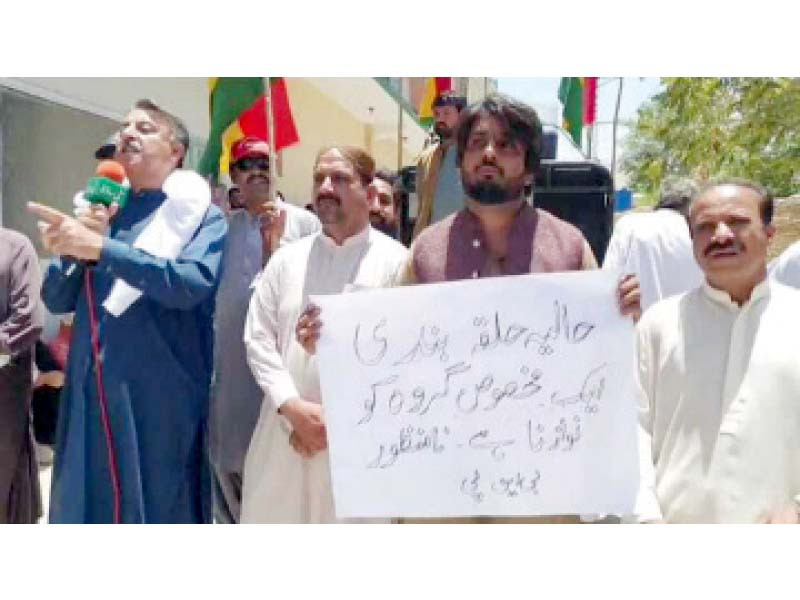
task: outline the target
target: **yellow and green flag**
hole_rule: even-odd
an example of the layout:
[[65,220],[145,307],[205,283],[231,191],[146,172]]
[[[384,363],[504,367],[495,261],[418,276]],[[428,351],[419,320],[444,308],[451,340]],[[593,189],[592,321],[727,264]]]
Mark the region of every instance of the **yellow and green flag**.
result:
[[[236,78],[209,78],[209,99],[210,127],[208,143],[197,170],[203,175],[227,173],[231,146],[237,140],[247,136],[268,140],[268,128],[266,115],[267,105],[267,97],[264,87],[264,79],[256,77]],[[270,93],[273,104],[274,138],[275,152],[299,142],[299,138],[292,114],[285,82],[283,78],[270,78]]]
[[452,77],[434,77],[427,79],[425,93],[421,102],[419,110],[419,118],[421,126],[430,126],[433,122],[433,103],[437,96],[443,92],[453,90]]

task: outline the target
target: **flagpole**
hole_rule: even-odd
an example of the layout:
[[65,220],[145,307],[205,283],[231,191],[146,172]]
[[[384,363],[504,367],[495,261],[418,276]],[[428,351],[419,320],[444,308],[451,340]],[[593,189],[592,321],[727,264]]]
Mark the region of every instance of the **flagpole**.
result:
[[276,178],[277,172],[277,160],[275,144],[274,114],[270,82],[268,77],[263,77],[266,100],[267,140],[269,146],[270,176],[270,195],[272,200],[275,200],[277,192]]
[[590,160],[592,157],[592,141],[593,125],[590,125],[585,128],[587,133],[587,156]]
[[[403,166],[402,153],[402,144],[403,122],[403,109],[399,96],[397,100],[398,104],[398,131],[397,138],[398,136],[397,147],[397,172],[399,173]],[[402,86],[399,92],[402,96]]]
[[611,173],[612,179],[616,179],[615,175],[616,161],[616,150],[617,130],[621,98],[623,87],[623,82],[624,78],[620,77],[619,82],[618,93],[616,103],[612,129],[612,146],[611,169]]

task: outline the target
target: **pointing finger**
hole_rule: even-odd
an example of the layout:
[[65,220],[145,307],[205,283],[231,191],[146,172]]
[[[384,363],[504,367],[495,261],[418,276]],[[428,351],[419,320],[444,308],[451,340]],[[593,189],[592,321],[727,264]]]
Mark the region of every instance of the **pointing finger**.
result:
[[66,218],[65,214],[53,208],[33,202],[28,202],[27,207],[28,211],[36,215],[47,223],[54,225],[58,225],[63,222]]

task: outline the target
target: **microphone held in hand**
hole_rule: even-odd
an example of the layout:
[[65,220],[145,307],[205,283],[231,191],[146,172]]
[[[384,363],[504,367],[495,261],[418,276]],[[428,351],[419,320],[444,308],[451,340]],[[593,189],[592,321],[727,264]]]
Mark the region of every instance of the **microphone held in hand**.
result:
[[96,175],[89,180],[82,197],[92,203],[108,206],[116,202],[122,209],[128,197],[129,187],[122,185],[126,177],[124,167],[119,163],[112,160],[104,160],[99,163],[96,170]]

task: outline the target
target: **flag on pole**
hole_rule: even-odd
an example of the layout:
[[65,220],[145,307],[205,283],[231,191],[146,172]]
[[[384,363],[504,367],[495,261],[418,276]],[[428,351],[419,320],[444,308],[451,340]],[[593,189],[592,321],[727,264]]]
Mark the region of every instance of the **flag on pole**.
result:
[[[237,140],[247,136],[254,136],[265,140],[269,139],[266,113],[267,107],[267,97],[264,87],[264,79],[255,77],[245,78],[221,78],[209,78],[209,100],[210,128],[207,146],[198,166],[198,172],[203,175],[227,173],[231,146]],[[284,78],[270,78],[270,89],[273,105],[273,115],[275,131],[275,151],[279,151],[298,142],[299,138],[292,114]]]
[[581,148],[582,142],[582,130],[584,125],[594,125],[596,116],[597,77],[570,77],[561,79],[558,93],[558,97],[563,106],[563,127],[570,135],[575,143]]
[[437,96],[443,92],[453,90],[452,77],[434,77],[427,79],[426,84],[425,93],[420,104],[419,113],[420,124],[424,127],[429,126],[433,123],[433,103]]

